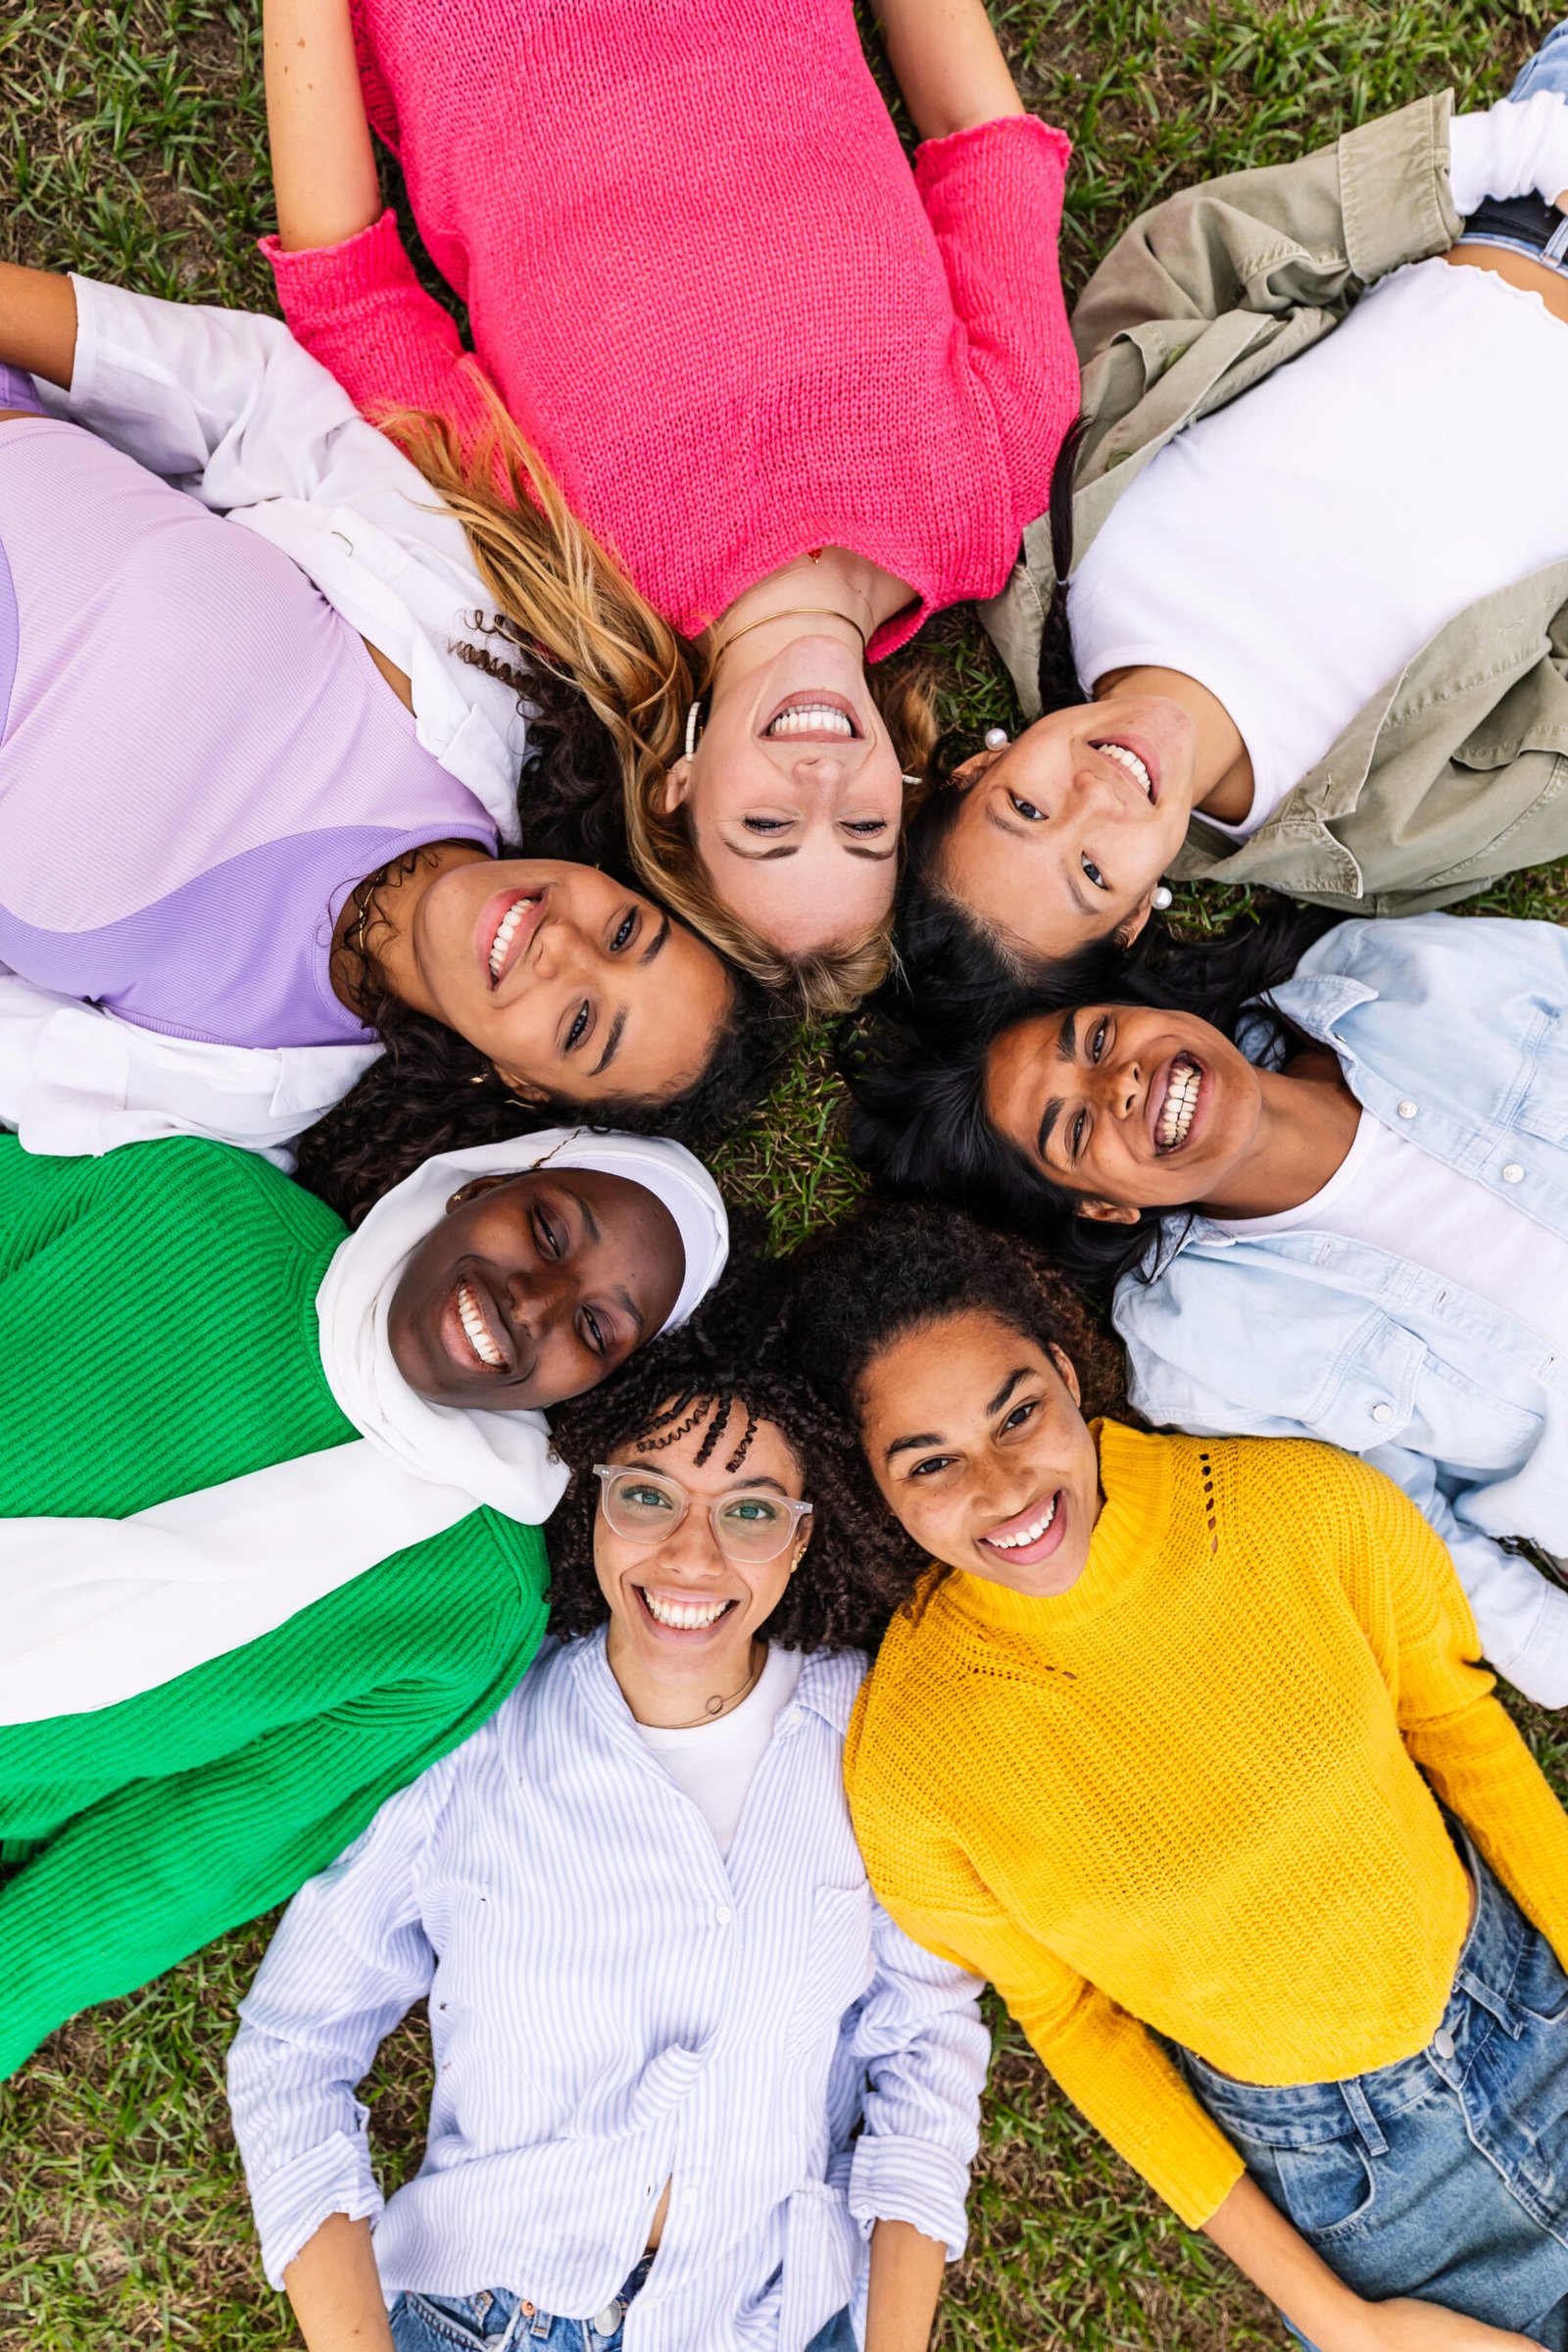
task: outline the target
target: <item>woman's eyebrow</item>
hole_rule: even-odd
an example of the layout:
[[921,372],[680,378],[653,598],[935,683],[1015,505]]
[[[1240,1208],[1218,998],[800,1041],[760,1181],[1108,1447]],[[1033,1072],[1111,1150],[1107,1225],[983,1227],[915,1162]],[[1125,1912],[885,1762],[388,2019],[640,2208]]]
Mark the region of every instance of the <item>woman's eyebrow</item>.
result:
[[903,1437],[889,1446],[886,1450],[885,1459],[891,1461],[895,1456],[907,1451],[942,1443],[940,1436],[934,1433]]
[[589,1074],[596,1077],[603,1074],[614,1058],[619,1047],[627,1016],[626,1006],[622,1005],[613,1016],[605,1046],[597,1062]]
[[638,959],[642,965],[648,965],[656,958],[664,947],[670,932],[670,919],[666,912],[662,917],[656,932]]
[[1029,1377],[1033,1368],[1025,1364],[1012,1371],[985,1409],[985,1418],[990,1419],[996,1417],[1004,1407],[1019,1382]]

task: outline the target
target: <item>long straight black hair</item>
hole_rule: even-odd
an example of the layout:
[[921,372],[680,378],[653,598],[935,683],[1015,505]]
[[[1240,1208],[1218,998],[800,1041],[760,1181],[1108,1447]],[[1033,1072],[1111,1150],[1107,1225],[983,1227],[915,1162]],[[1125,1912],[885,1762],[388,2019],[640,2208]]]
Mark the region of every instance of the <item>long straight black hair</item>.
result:
[[1135,1225],[1087,1220],[1078,1214],[1080,1197],[1055,1183],[990,1122],[985,1102],[987,1059],[996,1038],[1022,1020],[1091,1004],[1141,1005],[1195,1014],[1234,1042],[1245,1015],[1273,1025],[1264,1051],[1288,1050],[1306,1041],[1270,1005],[1268,992],[1292,973],[1307,948],[1341,918],[1327,911],[1260,893],[1219,935],[1205,939],[1161,938],[1124,953],[1105,941],[1080,952],[1048,986],[998,976],[988,995],[976,984],[956,1013],[949,1005],[883,999],[844,1025],[838,1041],[838,1062],[852,1098],[850,1151],[880,1192],[946,1202],[1049,1244],[1056,1262],[1089,1288],[1102,1292],[1150,1260],[1163,1213],[1147,1209]]

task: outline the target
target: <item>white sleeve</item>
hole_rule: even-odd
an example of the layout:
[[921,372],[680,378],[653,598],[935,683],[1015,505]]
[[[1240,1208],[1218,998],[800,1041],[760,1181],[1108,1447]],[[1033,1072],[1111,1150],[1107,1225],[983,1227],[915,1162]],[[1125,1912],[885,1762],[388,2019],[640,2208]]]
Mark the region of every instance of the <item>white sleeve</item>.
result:
[[904,1934],[882,1908],[874,1903],[872,1931],[878,1972],[859,2008],[854,2045],[869,2076],[863,2130],[855,2143],[849,2189],[850,2210],[867,2234],[877,2219],[903,2220],[946,2246],[951,2260],[961,2257],[966,2235],[965,2204],[971,2166],[978,2143],[980,2101],[990,2055],[990,2038],[977,2005],[982,1981],[924,1950]]
[[1467,217],[1489,196],[1503,199],[1535,192],[1550,207],[1568,187],[1568,99],[1546,90],[1520,102],[1500,101],[1486,112],[1452,117],[1449,134],[1449,181],[1454,207]]
[[421,1924],[414,1881],[430,1815],[430,1783],[448,1783],[450,1768],[439,1765],[386,1802],[362,1837],[329,1868],[306,1884],[290,1904],[239,2012],[242,2022],[227,2060],[228,2099],[269,2281],[280,2289],[285,2269],[331,2214],[375,2221],[383,2204],[368,2158],[367,2108],[354,2094],[384,2037],[430,1985],[435,1959]]

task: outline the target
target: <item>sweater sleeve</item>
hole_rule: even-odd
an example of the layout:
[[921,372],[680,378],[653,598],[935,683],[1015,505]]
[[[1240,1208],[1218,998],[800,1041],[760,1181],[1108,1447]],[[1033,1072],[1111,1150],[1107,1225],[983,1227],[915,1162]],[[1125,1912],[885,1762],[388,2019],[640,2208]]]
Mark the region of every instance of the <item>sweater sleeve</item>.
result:
[[493,1536],[487,1576],[468,1521],[362,1578],[247,1648],[237,1735],[228,1748],[185,1769],[170,1769],[183,1744],[178,1698],[166,1741],[159,1716],[142,1709],[140,1738],[120,1756],[118,1786],[79,1811],[0,1890],[0,2081],[20,2066],[48,2033],[84,2006],[128,1992],[217,1936],[286,1897],[363,1831],[380,1803],[482,1724],[524,1671],[544,1628],[535,1531],[512,1531],[528,1544],[533,1574]]
[[1391,1684],[1405,1745],[1444,1804],[1464,1823],[1488,1863],[1559,1955],[1568,1961],[1568,1817],[1494,1693],[1494,1678],[1479,1663],[1481,1644],[1473,1615],[1447,1550],[1407,1495],[1365,1464],[1346,1462],[1346,1472],[1364,1484],[1366,1562],[1360,1577],[1359,1609]]
[[956,313],[966,332],[970,369],[989,400],[1023,521],[1042,509],[1058,448],[1078,406],[1078,370],[1061,288],[1058,252],[1064,174],[1071,148],[1064,134],[1028,115],[1004,119],[923,144],[916,157],[916,184],[942,255]]
[[261,249],[272,268],[279,302],[288,324],[303,348],[325,367],[367,416],[407,408],[431,414],[449,423],[469,448],[490,416],[485,378],[477,361],[464,349],[455,319],[419,284],[389,208],[371,225],[333,247],[285,252],[272,234],[261,240]]

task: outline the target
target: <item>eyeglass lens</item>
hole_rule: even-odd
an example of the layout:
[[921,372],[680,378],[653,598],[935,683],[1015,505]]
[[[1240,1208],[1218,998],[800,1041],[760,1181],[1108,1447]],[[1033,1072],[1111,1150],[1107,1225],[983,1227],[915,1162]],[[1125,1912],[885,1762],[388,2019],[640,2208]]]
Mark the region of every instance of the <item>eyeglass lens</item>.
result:
[[[732,1558],[760,1561],[776,1557],[791,1539],[794,1515],[782,1500],[759,1490],[736,1490],[717,1499],[711,1513],[715,1534],[723,1550]],[[658,1474],[627,1470],[606,1482],[605,1494],[606,1514],[616,1533],[636,1542],[657,1542],[673,1530],[684,1516],[688,1497],[675,1482]]]

